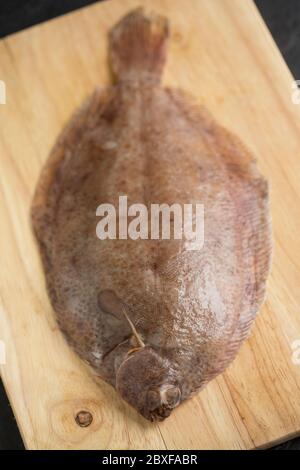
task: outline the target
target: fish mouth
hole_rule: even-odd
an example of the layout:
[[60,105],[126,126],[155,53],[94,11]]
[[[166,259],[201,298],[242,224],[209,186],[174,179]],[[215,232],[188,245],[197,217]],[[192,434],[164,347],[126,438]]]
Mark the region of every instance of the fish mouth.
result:
[[164,421],[167,417],[169,417],[173,409],[174,408],[170,408],[163,406],[162,406],[150,412],[150,414],[146,416],[151,422],[160,422]]
[[172,385],[167,383],[162,385],[155,390],[149,390],[147,394],[147,400],[146,413],[145,413],[147,418],[152,422],[157,421],[162,421],[170,416],[171,412],[177,407],[180,402],[181,398],[181,391],[178,386]]

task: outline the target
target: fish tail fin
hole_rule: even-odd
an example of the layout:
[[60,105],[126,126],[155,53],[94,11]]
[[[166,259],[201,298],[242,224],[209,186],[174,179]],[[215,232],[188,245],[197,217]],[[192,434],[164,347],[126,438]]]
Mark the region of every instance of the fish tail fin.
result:
[[129,75],[137,76],[143,74],[150,74],[160,78],[162,73],[166,58],[166,48],[169,31],[168,22],[166,18],[158,15],[145,13],[143,7],[139,7],[131,12],[120,20],[111,30],[109,34],[109,50],[110,62],[113,74],[116,78],[121,80],[124,76]]

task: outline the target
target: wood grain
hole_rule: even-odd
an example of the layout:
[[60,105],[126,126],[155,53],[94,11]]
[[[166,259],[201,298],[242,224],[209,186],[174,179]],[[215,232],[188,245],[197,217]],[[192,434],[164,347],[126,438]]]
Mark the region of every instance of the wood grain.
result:
[[[292,342],[300,338],[300,245],[298,239],[300,231],[300,124],[300,108],[291,101],[292,77],[252,2],[248,0],[155,0],[148,1],[114,0],[94,5],[11,36],[0,42],[0,78],[6,82],[7,104],[0,107],[1,203],[1,269],[0,278],[1,292],[0,339],[5,341],[7,361],[1,368],[1,374],[26,446],[31,449],[110,449],[141,448],[164,449],[228,448],[233,449],[266,446],[300,433],[300,366],[292,363]],[[127,11],[141,2],[170,17],[172,31],[169,58],[164,78],[166,84],[187,90],[208,107],[218,120],[241,137],[256,154],[261,171],[270,179],[274,238],[274,260],[268,286],[267,300],[257,320],[251,337],[243,347],[233,365],[199,395],[179,408],[170,419],[158,425],[148,423],[119,399],[107,384],[95,384],[87,368],[68,347],[58,329],[46,294],[41,264],[29,222],[29,207],[35,185],[42,165],[57,134],[74,109],[95,86],[110,83],[106,61],[106,35],[109,27]],[[91,426],[81,429],[74,419],[80,409],[90,411],[94,417]]]

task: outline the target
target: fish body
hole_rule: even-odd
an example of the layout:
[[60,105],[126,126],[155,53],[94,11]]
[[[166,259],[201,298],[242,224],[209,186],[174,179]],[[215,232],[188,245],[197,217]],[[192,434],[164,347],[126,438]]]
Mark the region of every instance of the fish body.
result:
[[[149,420],[164,419],[172,410],[224,370],[233,359],[247,335],[263,300],[271,253],[270,220],[268,206],[268,185],[259,172],[252,156],[239,139],[216,123],[207,110],[181,91],[162,87],[161,76],[165,62],[169,29],[167,19],[156,15],[148,15],[140,8],[130,13],[111,30],[109,37],[109,55],[116,83],[107,89],[96,89],[75,114],[60,135],[42,172],[32,204],[33,227],[40,247],[49,295],[61,329],[80,356],[89,363],[102,378],[116,388],[122,397]],[[150,210],[152,204],[202,204],[204,208],[204,243],[201,249],[191,250],[187,239],[155,239],[107,238],[100,241],[96,233],[97,222],[96,211],[99,204],[111,204],[117,208],[120,195],[127,195],[128,205],[140,203]]]

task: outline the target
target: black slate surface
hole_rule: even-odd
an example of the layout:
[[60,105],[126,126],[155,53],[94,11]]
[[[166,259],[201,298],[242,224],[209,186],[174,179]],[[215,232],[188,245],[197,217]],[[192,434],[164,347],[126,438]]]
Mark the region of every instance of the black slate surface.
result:
[[[260,11],[287,63],[294,75],[295,79],[300,79],[300,0],[254,0]],[[30,0],[1,0],[0,5],[0,38],[33,25],[60,15],[70,11],[95,2],[92,0],[42,0],[38,1]],[[15,450],[24,448],[13,414],[5,393],[3,386],[0,381],[0,450],[11,449]],[[300,450],[300,437],[273,448],[277,450]]]
[[296,79],[300,79],[300,0],[254,0],[264,20],[272,34],[285,60]]

